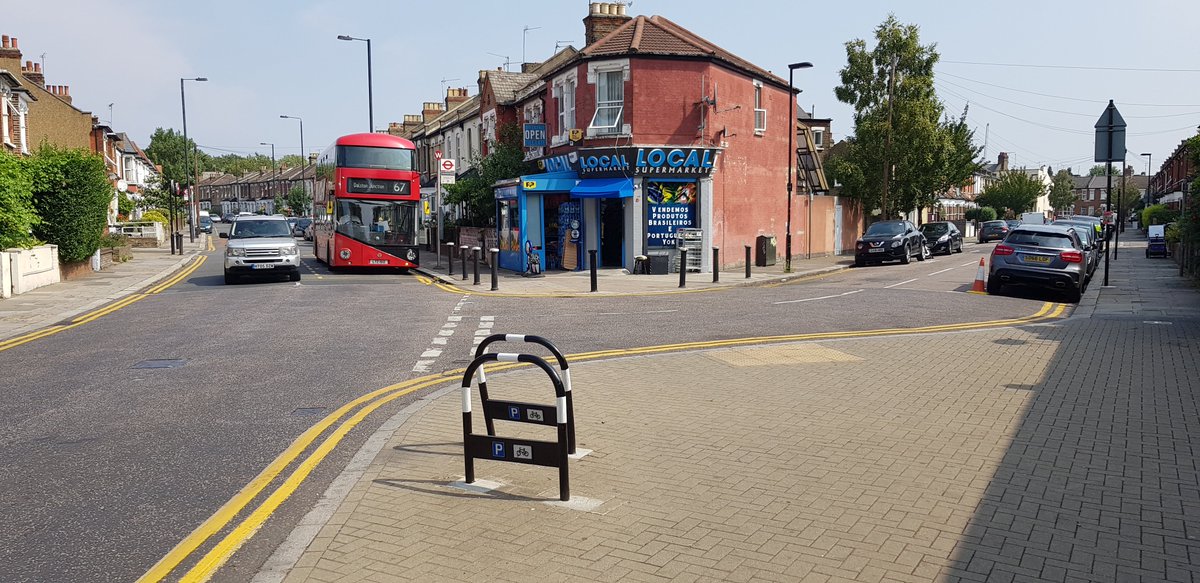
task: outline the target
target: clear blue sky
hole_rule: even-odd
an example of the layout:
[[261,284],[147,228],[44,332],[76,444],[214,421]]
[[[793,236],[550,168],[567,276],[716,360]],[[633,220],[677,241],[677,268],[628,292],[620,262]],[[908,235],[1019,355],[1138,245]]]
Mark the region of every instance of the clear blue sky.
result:
[[[275,142],[277,155],[299,152],[298,126],[279,114],[303,116],[308,150],[320,150],[338,135],[367,130],[365,43],[337,41],[339,34],[373,39],[375,125],[380,128],[440,97],[444,78],[475,93],[478,70],[502,65],[506,54],[515,64],[521,60],[523,26],[541,27],[526,34],[528,61],[550,57],[558,40],[582,47],[586,0],[533,0],[434,2],[403,0],[280,1],[38,0],[6,3],[2,33],[18,37],[27,61],[44,57],[48,84],[70,85],[75,104],[106,119],[110,102],[114,127],[146,146],[155,127],[181,127],[179,77],[207,76],[211,81],[187,85],[189,134],[209,152],[270,153],[260,142]],[[1147,164],[1140,152],[1153,152],[1155,168],[1200,124],[1200,61],[1188,42],[1200,17],[1200,1],[1146,0],[1137,4],[1107,0],[976,2],[905,1],[801,2],[795,0],[693,1],[635,0],[629,13],[664,16],[765,69],[786,73],[787,62],[813,61],[815,68],[798,72],[801,105],[832,119],[836,138],[853,132],[851,110],[833,97],[848,40],[862,38],[873,44],[872,30],[892,11],[903,22],[920,25],[923,44],[936,43],[943,62],[937,68],[938,90],[949,111],[956,114],[970,101],[970,120],[982,145],[988,124],[988,158],[1007,150],[1016,165],[1048,164],[1083,171],[1092,164],[1093,125],[1111,97],[1129,124],[1129,163],[1143,173]]]

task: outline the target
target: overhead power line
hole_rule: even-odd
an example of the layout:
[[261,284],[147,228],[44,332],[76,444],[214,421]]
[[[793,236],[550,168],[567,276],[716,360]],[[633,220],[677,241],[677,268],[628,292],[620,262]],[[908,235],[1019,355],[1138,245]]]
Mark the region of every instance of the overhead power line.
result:
[[[939,79],[934,83],[942,83],[991,99],[1031,109],[1055,113],[1091,118],[1095,118],[1096,114],[1093,112],[1085,113],[1045,108],[1016,101],[1005,99],[977,91],[971,88],[948,81]],[[1200,111],[1158,115],[1145,116],[1133,115],[1125,115],[1124,118],[1135,119],[1153,119],[1190,116],[1200,116]]]
[[1165,73],[1193,72],[1200,73],[1200,69],[1151,68],[1125,67],[1086,66],[1070,65],[1056,65],[1032,64],[977,62],[971,61],[940,60],[941,63],[989,66],[1028,68],[1063,69],[1113,71],[1142,72]]
[[[1023,93],[1052,98],[1089,103],[1106,104],[1108,100],[1089,99],[1056,95],[1021,89],[1014,88],[978,80],[965,77],[938,70],[937,74],[956,78],[961,80],[988,86],[1016,92]],[[1200,107],[1200,104],[1158,104],[1136,103],[1121,103],[1122,106],[1153,107]]]

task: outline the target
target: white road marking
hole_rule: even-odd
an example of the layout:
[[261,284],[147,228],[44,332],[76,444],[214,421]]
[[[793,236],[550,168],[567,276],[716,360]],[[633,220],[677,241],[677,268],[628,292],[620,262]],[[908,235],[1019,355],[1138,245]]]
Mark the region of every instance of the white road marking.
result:
[[818,297],[783,301],[773,302],[774,305],[783,304],[796,303],[841,297],[862,292],[865,289],[860,289],[838,294]]
[[424,373],[429,371],[431,365],[435,362],[432,360],[418,360],[412,370],[414,372]]
[[435,345],[446,345],[449,338],[443,337],[434,337],[431,343]]
[[972,261],[973,262],[968,262],[961,265],[960,267],[962,267],[974,265],[978,265],[978,262]]
[[931,273],[927,276],[931,276],[953,270],[955,268],[948,268],[935,272]]
[[668,313],[673,313],[679,311],[673,309],[671,310],[655,310],[651,311],[629,312],[609,312],[599,313],[596,315],[634,315],[645,314]]
[[903,285],[917,281],[915,277],[914,279],[912,279],[889,285],[883,287],[887,289]]
[[437,358],[442,354],[442,350],[436,349],[429,349],[422,353],[421,358],[425,359],[432,358]]
[[494,321],[495,317],[493,316],[481,316],[480,319],[482,321]]

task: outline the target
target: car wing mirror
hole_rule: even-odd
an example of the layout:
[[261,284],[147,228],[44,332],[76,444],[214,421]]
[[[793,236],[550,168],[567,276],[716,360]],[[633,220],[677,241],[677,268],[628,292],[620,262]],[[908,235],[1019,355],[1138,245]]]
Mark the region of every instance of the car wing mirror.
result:
[[225,232],[221,232],[220,234],[219,232],[219,238],[226,239],[230,238],[229,237],[229,234]]

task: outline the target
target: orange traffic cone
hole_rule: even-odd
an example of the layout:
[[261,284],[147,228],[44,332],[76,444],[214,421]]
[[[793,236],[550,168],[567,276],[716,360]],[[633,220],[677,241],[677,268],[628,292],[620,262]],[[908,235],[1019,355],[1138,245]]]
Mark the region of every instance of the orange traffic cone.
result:
[[977,270],[977,274],[972,288],[969,293],[982,294],[986,294],[984,277],[985,279],[985,260],[981,257]]

